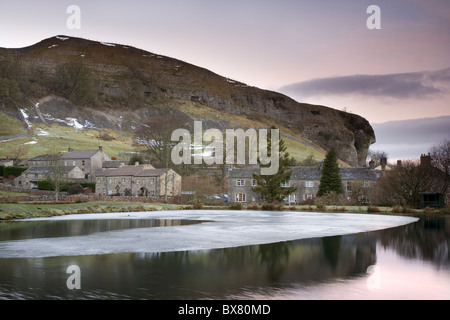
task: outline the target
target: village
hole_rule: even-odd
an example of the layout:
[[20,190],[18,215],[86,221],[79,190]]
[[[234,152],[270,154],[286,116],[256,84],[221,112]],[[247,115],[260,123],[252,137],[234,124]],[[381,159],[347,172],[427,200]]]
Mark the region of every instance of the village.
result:
[[[100,145],[97,150],[75,150],[69,147],[65,153],[58,155],[40,155],[20,162],[17,166],[13,166],[13,161],[2,160],[0,166],[4,172],[0,189],[19,192],[26,192],[32,195],[45,195],[45,200],[58,200],[65,199],[73,195],[115,200],[191,204],[197,203],[213,205],[232,206],[239,208],[257,208],[268,200],[261,193],[255,190],[257,182],[254,176],[260,172],[259,165],[224,165],[220,167],[201,168],[188,176],[182,176],[171,168],[156,168],[149,163],[134,162],[128,156],[122,159],[110,158]],[[400,159],[395,166],[388,164],[385,157],[376,162],[372,160],[364,167],[339,167],[339,173],[342,185],[342,194],[339,201],[331,199],[337,203],[325,203],[367,206],[380,204],[375,195],[380,193],[377,186],[389,172],[402,167]],[[321,204],[317,197],[321,180],[323,162],[312,165],[290,166],[290,179],[282,184],[282,188],[291,188],[292,192],[282,197],[279,201],[285,206],[293,206],[305,204]],[[439,192],[434,187],[428,190],[420,190],[416,208],[423,209],[428,208],[443,209],[448,201],[449,193]],[[439,170],[433,167],[430,154],[422,154],[418,167],[426,169],[429,175],[443,181],[434,185],[444,185],[447,189],[447,176]],[[8,175],[6,167],[16,168],[14,175]]]

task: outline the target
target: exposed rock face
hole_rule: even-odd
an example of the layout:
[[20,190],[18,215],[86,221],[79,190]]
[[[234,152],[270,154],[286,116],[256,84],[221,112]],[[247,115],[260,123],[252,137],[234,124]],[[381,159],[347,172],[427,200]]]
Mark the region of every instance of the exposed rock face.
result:
[[[70,102],[70,95],[61,103],[60,96],[65,94],[48,85],[49,81],[41,84],[51,96],[44,99],[37,94],[29,97],[34,101],[41,101],[39,107],[43,115],[46,109],[58,110],[61,116],[72,117],[76,114],[77,118],[96,124],[100,127],[117,126],[119,120],[122,128],[132,130],[135,124],[144,121],[154,115],[173,111],[176,106],[175,101],[189,101],[201,105],[205,105],[222,113],[237,115],[245,115],[251,118],[268,119],[314,142],[326,150],[334,147],[339,158],[353,166],[361,165],[365,163],[369,146],[376,141],[374,132],[367,120],[357,115],[347,113],[322,106],[299,103],[280,93],[259,89],[218,75],[212,72],[185,62],[126,46],[99,43],[82,39],[59,36],[44,40],[30,47],[19,49],[0,49],[0,61],[15,56],[28,68],[40,68],[46,79],[54,77],[58,66],[69,63],[78,63],[89,69],[95,101],[84,106],[80,103]],[[206,115],[204,121],[212,120],[212,114],[210,120]],[[171,107],[164,108],[164,104]]]

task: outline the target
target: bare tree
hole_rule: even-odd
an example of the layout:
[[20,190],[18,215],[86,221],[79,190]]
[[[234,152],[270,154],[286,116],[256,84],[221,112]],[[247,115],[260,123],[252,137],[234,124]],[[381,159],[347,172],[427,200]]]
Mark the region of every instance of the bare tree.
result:
[[442,188],[442,193],[446,193],[450,192],[450,138],[442,140],[442,142],[432,147],[430,153],[432,161],[433,166],[440,170],[444,173],[444,185]]
[[446,190],[445,179],[444,173],[431,165],[423,164],[416,160],[408,160],[402,162],[402,166],[396,166],[393,170],[384,172],[382,176],[378,180],[373,196],[376,203],[383,204],[418,207],[420,200],[420,192],[436,192],[445,194]]
[[169,175],[168,172],[170,168],[175,168],[175,166],[171,160],[171,152],[173,148],[178,142],[172,141],[172,134],[176,129],[187,128],[189,127],[190,118],[182,114],[176,115],[157,116],[150,118],[147,122],[138,129],[136,133],[136,137],[145,147],[150,158],[154,160],[156,165],[157,166],[165,168],[166,173],[165,176],[165,201],[167,201],[167,191]]
[[185,128],[189,126],[189,119],[187,116],[179,115],[169,115],[165,116],[156,116],[151,118],[137,130],[135,135],[140,144],[144,146],[149,156],[157,166],[169,167],[171,164],[170,158],[172,148],[178,143],[171,140],[173,131],[180,128]]
[[387,161],[388,155],[386,152],[382,151],[375,151],[369,150],[368,156],[370,160],[374,161],[376,167],[380,165],[381,165],[381,161],[382,159],[386,159]]
[[19,145],[17,146],[16,146],[9,151],[8,154],[9,159],[13,160],[13,164],[14,166],[18,165],[19,161],[27,155],[28,151],[29,151],[27,147],[23,145]]
[[52,186],[55,193],[55,201],[59,201],[59,194],[67,184],[67,168],[62,163],[59,156],[55,156],[51,162],[51,164],[49,167],[49,171],[47,175],[47,179]]

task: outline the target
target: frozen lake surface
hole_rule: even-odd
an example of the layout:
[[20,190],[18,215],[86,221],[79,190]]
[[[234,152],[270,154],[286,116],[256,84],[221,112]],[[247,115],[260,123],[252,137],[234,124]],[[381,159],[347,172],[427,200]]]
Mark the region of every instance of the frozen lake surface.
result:
[[65,256],[94,255],[120,253],[141,253],[187,251],[203,250],[272,243],[302,239],[359,233],[397,227],[418,221],[418,218],[401,216],[369,214],[326,213],[306,212],[225,211],[191,210],[187,211],[168,211],[100,214],[83,214],[24,220],[20,221],[38,221],[108,219],[147,219],[182,220],[204,221],[197,224],[116,230],[77,236],[68,236],[7,241],[0,241],[0,258],[35,258]]

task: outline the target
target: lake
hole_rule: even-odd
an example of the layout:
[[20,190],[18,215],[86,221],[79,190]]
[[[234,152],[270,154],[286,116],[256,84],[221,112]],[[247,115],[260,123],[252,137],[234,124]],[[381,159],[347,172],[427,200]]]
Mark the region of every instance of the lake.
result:
[[[215,249],[156,252],[121,252],[115,253],[38,257],[21,257],[21,250],[16,250],[17,257],[3,257],[0,250],[0,299],[162,299],[166,300],[229,299],[257,300],[354,299],[450,299],[450,216],[420,215],[417,222],[382,230],[252,245]],[[88,220],[22,221],[0,223],[0,248],[2,243],[20,243],[29,239],[55,239],[47,246],[71,245],[61,241],[67,238],[76,239],[100,233],[114,233],[120,230],[152,230],[153,232],[198,225],[208,225],[209,220],[171,219],[135,219],[131,220],[105,219]],[[79,266],[79,289],[70,289],[68,283],[72,273],[67,271],[69,266]]]

